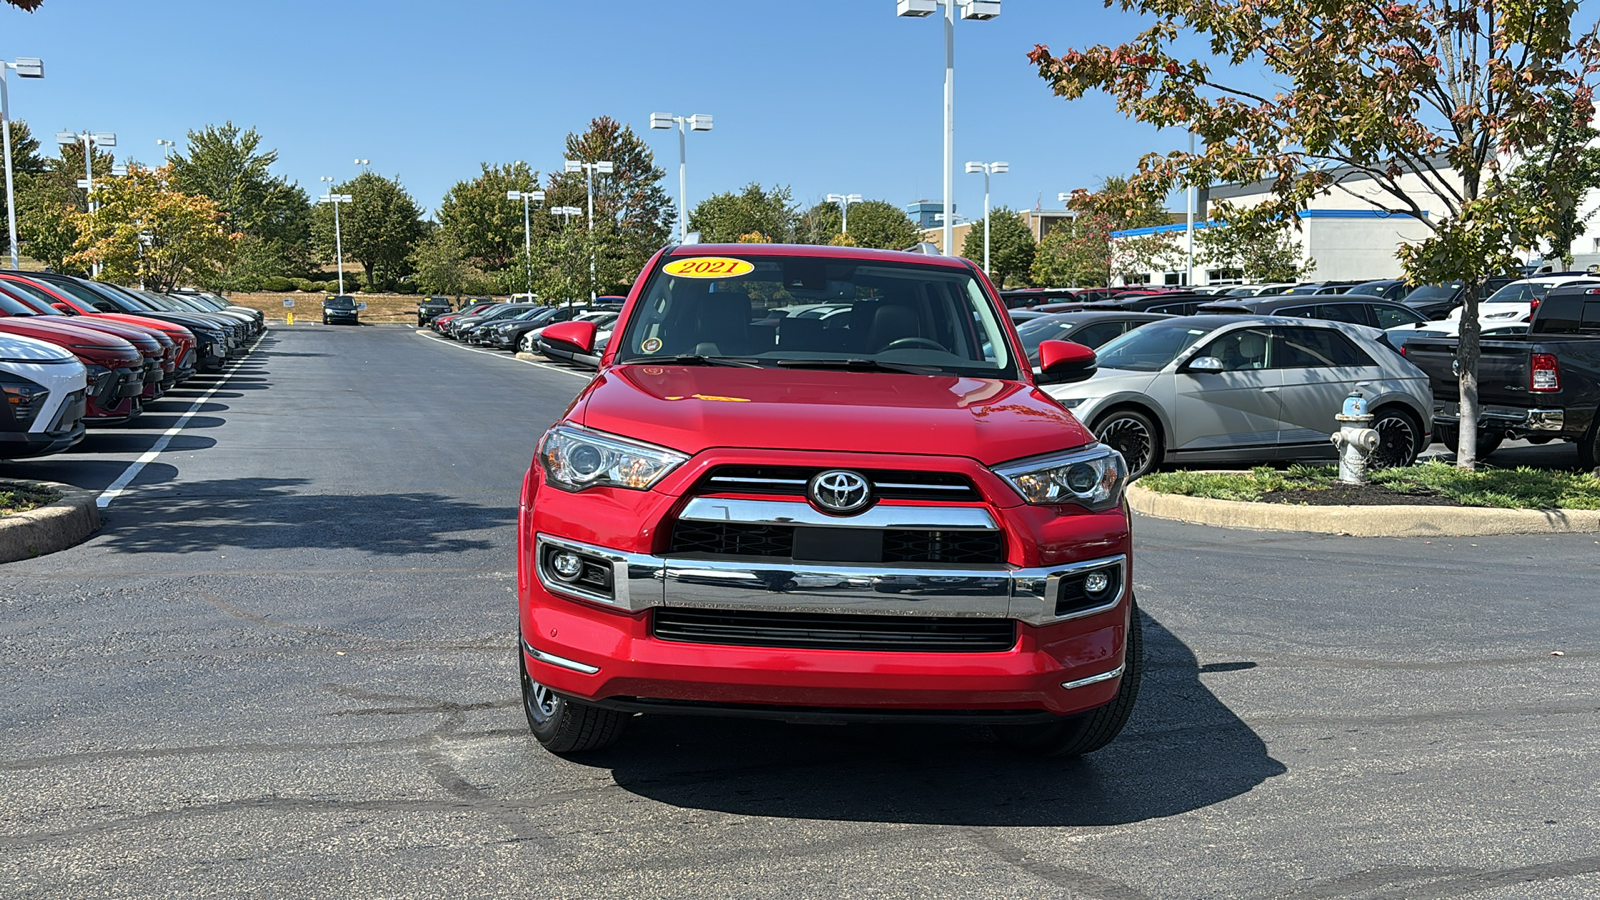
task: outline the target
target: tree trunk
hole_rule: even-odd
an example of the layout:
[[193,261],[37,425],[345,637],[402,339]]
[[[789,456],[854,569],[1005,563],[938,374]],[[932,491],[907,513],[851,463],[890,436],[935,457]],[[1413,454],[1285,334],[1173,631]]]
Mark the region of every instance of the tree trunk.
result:
[[1461,323],[1457,354],[1459,401],[1458,408],[1459,420],[1457,444],[1457,467],[1468,470],[1474,470],[1476,463],[1479,405],[1477,370],[1480,347],[1480,326],[1478,318],[1480,283],[1468,282],[1463,288],[1463,301]]

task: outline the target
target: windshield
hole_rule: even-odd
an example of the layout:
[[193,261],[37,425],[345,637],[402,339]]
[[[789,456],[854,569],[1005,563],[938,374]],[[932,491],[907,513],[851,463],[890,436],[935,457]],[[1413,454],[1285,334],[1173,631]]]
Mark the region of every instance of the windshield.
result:
[[1427,285],[1421,286],[1412,291],[1404,297],[1404,302],[1410,303],[1449,300],[1455,297],[1463,284],[1459,280],[1450,283]]
[[[738,257],[672,257],[653,274],[620,340],[619,363],[641,363],[686,357],[747,359],[758,365],[840,367],[1001,378],[1018,378],[1003,324],[978,281],[964,268],[859,260],[753,255]],[[770,316],[769,310],[814,307],[795,315]]]
[[9,292],[14,286],[10,284],[0,285],[0,311],[7,316],[32,316],[37,314],[34,310],[12,296]]
[[1188,324],[1155,322],[1138,328],[1109,342],[1100,348],[1097,354],[1099,368],[1138,371],[1160,371],[1183,352],[1216,329],[1212,327],[1196,327]]
[[325,299],[324,303],[325,307],[347,309],[351,309],[355,307],[355,303],[352,298],[345,296],[336,296]]
[[1069,340],[1068,334],[1079,326],[1077,321],[1060,319],[1048,316],[1028,320],[1018,325],[1017,330],[1025,351],[1030,361],[1037,361],[1040,344],[1046,340]]

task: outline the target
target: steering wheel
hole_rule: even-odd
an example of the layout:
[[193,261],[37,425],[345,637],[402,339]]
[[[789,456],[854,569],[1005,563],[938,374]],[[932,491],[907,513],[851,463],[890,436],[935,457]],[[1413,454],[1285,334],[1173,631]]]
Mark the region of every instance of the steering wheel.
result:
[[908,336],[891,341],[882,348],[883,351],[912,347],[920,347],[948,353],[948,349],[938,342],[931,339],[918,336]]

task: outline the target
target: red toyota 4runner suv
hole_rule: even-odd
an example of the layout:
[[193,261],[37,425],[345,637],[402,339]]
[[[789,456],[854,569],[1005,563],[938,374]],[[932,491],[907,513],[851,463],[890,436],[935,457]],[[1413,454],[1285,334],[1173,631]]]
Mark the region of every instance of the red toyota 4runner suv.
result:
[[[1142,667],[1123,461],[1035,385],[1092,375],[1095,354],[1080,345],[1047,340],[1041,347],[1042,374],[1035,378],[993,288],[974,264],[962,259],[834,247],[738,244],[672,246],[655,255],[635,284],[595,377],[541,440],[522,489],[518,554],[521,688],[532,733],[553,752],[588,751],[610,743],[637,713],[744,715],[795,721],[954,721],[988,724],[1008,743],[1044,754],[1086,754],[1113,740],[1132,711]],[[543,337],[589,353],[596,327],[589,321],[547,327]]]

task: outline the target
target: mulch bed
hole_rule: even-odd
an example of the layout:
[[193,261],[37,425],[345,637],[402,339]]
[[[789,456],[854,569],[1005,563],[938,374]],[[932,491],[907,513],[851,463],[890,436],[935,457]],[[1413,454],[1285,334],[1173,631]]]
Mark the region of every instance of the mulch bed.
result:
[[1400,492],[1378,484],[1350,485],[1340,483],[1319,490],[1295,489],[1266,492],[1262,496],[1260,501],[1301,505],[1407,505],[1460,507],[1464,505],[1453,499],[1427,490]]

